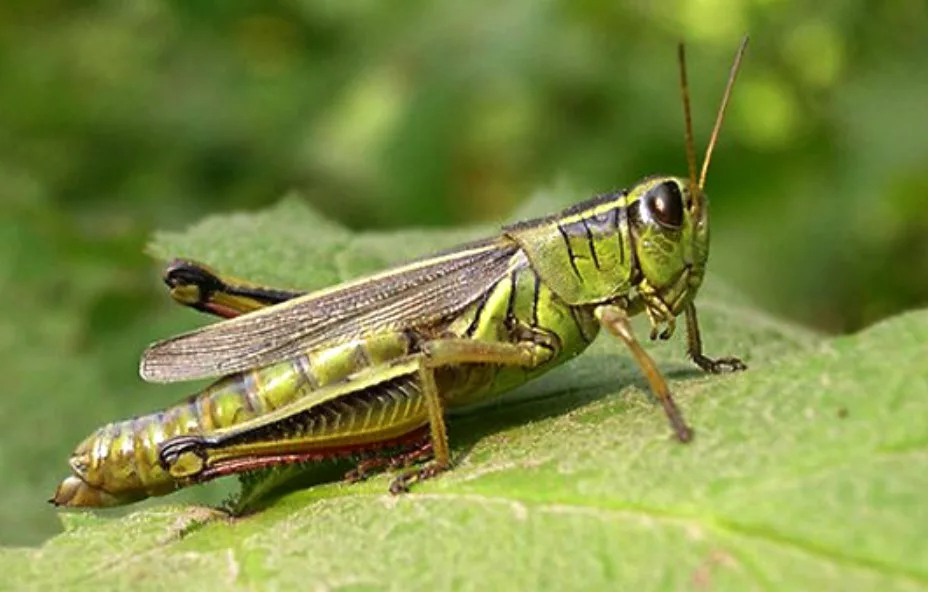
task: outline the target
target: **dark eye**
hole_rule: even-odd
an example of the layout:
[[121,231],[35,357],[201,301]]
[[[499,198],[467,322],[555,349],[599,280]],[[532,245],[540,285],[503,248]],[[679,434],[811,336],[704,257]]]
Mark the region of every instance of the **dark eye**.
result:
[[654,219],[663,226],[673,229],[679,229],[683,223],[684,207],[681,193],[677,184],[671,181],[667,181],[654,187],[645,195],[643,204]]

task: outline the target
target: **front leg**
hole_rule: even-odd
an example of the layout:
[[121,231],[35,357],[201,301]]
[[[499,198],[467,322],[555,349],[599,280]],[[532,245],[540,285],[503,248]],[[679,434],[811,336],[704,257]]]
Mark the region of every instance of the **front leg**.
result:
[[695,305],[691,302],[686,305],[685,312],[687,328],[687,353],[694,363],[704,371],[712,374],[747,370],[747,365],[737,357],[726,357],[715,359],[709,358],[703,354],[702,343]]
[[613,304],[597,306],[594,311],[595,316],[604,328],[624,342],[648,381],[652,391],[662,406],[674,432],[679,441],[688,443],[692,438],[692,430],[688,427],[675,403],[666,381],[653,359],[644,349],[635,337],[627,312],[623,307]]

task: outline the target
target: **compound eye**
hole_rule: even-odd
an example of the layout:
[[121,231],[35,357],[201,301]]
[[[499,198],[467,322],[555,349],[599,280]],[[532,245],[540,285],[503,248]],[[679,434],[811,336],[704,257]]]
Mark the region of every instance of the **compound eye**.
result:
[[671,181],[667,181],[652,188],[645,196],[643,202],[645,207],[654,219],[661,225],[670,229],[679,229],[683,223],[684,209],[683,198],[677,183]]

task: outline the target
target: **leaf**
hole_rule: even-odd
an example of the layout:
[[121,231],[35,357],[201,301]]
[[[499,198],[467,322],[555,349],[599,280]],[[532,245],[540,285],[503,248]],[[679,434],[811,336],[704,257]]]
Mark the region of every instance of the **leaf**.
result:
[[[670,378],[683,412],[698,434],[689,446],[673,442],[661,410],[648,398],[646,385],[616,342],[602,336],[585,355],[507,397],[451,419],[451,438],[458,467],[398,498],[387,495],[388,474],[361,484],[325,483],[288,494],[260,512],[231,522],[211,520],[200,506],[160,506],[120,517],[62,514],[66,530],[40,547],[0,550],[0,567],[11,587],[114,589],[437,589],[769,589],[914,590],[928,588],[928,537],[924,536],[928,484],[928,388],[924,344],[928,342],[928,311],[916,311],[884,322],[856,335],[827,339],[758,312],[712,277],[698,300],[709,355],[741,355],[751,366],[744,374],[708,377],[694,371],[684,358],[681,338],[649,347]],[[158,257],[191,256],[239,276],[310,290],[475,236],[480,230],[354,234],[318,217],[292,198],[264,213],[213,217],[180,234],[160,234],[151,249]]]

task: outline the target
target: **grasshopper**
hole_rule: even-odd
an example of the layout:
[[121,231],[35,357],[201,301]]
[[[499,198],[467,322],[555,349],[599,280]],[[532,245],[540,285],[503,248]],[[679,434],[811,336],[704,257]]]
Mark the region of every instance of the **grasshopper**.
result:
[[644,374],[679,441],[688,442],[694,434],[684,420],[659,369],[633,332],[629,318],[643,312],[651,324],[650,339],[670,339],[679,314],[685,317],[688,355],[697,366],[709,373],[743,370],[746,366],[735,357],[712,359],[704,355],[694,298],[703,280],[709,253],[708,203],[704,188],[709,164],[748,38],[744,39],[736,54],[698,177],[696,167],[683,45],[678,46],[689,177],[651,176],[624,190],[594,197],[552,216],[506,226],[498,236],[480,240],[364,278],[311,293],[275,289],[222,276],[194,262],[179,260],[169,267],[164,277],[176,301],[226,320],[156,343],[146,350],[139,365],[141,378],[156,383],[219,377],[210,387],[166,410],[101,427],[78,446],[70,458],[71,475],[61,482],[51,502],[68,507],[103,507],[127,503],[219,477],[278,465],[397,450],[405,460],[429,462],[397,476],[389,488],[394,494],[452,467],[445,420],[445,411],[496,396],[579,355],[603,328],[623,342]]

